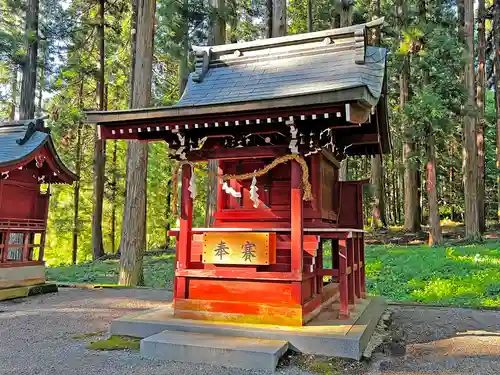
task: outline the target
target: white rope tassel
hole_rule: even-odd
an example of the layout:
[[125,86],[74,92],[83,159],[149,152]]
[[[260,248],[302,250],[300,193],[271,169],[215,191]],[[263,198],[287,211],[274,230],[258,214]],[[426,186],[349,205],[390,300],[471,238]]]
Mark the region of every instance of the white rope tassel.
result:
[[228,182],[224,182],[222,188],[226,193],[231,195],[232,196],[236,198],[241,198],[241,193],[234,190],[235,189],[231,187],[226,183]]
[[188,189],[190,192],[190,196],[193,200],[196,198],[197,192],[196,179],[195,175],[194,166],[192,166],[191,176]]
[[258,190],[259,190],[257,186],[256,187],[257,181],[255,175],[252,180],[251,186],[250,189],[250,198],[253,202],[254,203],[253,206],[254,208],[258,208],[259,204],[260,204]]

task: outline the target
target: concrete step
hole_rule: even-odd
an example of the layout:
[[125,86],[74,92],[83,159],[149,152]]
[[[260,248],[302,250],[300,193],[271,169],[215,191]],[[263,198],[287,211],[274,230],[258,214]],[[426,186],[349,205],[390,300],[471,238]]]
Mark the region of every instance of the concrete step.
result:
[[274,371],[280,358],[288,349],[288,341],[260,339],[241,337],[232,337],[186,332],[171,331],[167,330],[143,339],[140,344],[140,352],[143,357],[154,359],[169,360],[182,362],[201,363],[254,370],[261,369]]

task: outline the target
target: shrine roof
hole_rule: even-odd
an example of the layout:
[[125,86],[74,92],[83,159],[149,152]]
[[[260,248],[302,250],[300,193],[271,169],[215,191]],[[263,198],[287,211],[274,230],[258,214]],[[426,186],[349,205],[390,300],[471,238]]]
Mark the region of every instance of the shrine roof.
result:
[[[59,182],[70,183],[79,178],[75,174],[68,170],[59,157],[55,149],[50,133],[49,129],[44,127],[43,120],[26,120],[24,121],[13,121],[0,123],[0,172],[5,172],[26,165],[37,157],[43,157],[52,173],[47,182]],[[48,156],[51,160],[46,160]]]
[[200,116],[242,111],[258,111],[297,106],[355,102],[371,107],[375,106],[380,99],[385,78],[386,52],[384,48],[368,46],[367,39],[367,28],[379,26],[384,22],[382,18],[370,23],[323,31],[219,46],[193,47],[196,55],[196,71],[190,74],[187,87],[179,102],[175,106],[103,112],[91,111],[86,114],[89,123],[103,123],[171,118],[176,120],[188,116]]

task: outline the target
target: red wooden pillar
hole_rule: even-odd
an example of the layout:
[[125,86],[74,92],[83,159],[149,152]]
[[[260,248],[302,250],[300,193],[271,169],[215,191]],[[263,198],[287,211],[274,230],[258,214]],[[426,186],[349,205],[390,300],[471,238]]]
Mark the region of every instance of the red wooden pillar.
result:
[[[301,180],[301,167],[296,161],[292,161],[291,164],[291,274],[300,275],[303,273],[303,206]],[[293,296],[296,303],[302,304],[302,287],[301,282],[293,282]]]
[[292,273],[302,274],[303,270],[303,204],[302,195],[303,193],[301,185],[301,167],[296,161],[292,161],[291,164],[291,269]]
[[[192,225],[193,203],[189,190],[189,183],[191,178],[192,170],[190,164],[184,164],[182,167],[182,176],[181,199],[180,220],[179,241],[177,245],[177,269],[182,270],[188,268],[191,256],[192,236]],[[186,298],[186,292],[185,277],[175,277],[175,285],[174,298]]]
[[360,275],[361,293],[361,297],[364,298],[366,297],[366,290],[365,269],[365,257],[364,238],[364,234],[360,232],[359,236],[360,254]]
[[349,272],[348,273],[348,302],[351,306],[355,303],[354,292],[355,287],[354,272],[354,240],[350,237],[347,241],[347,263]]
[[338,246],[339,262],[339,281],[340,303],[340,313],[341,317],[349,317],[348,296],[348,286],[347,263],[347,240],[339,240]]
[[361,280],[360,257],[360,239],[358,235],[358,233],[353,233],[354,251],[354,283],[355,283],[354,287],[355,297],[357,298],[361,298]]

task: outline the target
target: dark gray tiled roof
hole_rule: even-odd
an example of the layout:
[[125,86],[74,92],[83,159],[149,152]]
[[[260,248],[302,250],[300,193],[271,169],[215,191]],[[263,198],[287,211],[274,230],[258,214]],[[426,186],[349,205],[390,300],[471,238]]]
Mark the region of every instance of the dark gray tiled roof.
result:
[[25,144],[19,145],[16,141],[23,138],[25,136],[28,126],[27,124],[11,125],[4,125],[0,124],[0,166],[4,165],[13,164],[24,159],[48,141],[49,134],[39,131],[35,131],[34,133]]
[[184,95],[176,106],[207,105],[221,103],[246,102],[297,96],[350,89],[365,86],[376,102],[380,96],[384,79],[385,70],[386,50],[382,48],[367,46],[365,52],[365,59],[363,64],[355,63],[359,52],[354,48],[344,48],[325,46],[322,51],[313,53],[304,53],[278,59],[272,59],[256,60],[240,64],[219,64],[214,67],[210,67],[200,82],[194,82],[191,75]]

